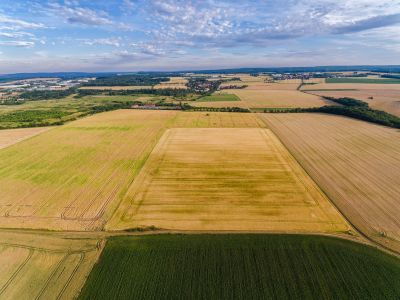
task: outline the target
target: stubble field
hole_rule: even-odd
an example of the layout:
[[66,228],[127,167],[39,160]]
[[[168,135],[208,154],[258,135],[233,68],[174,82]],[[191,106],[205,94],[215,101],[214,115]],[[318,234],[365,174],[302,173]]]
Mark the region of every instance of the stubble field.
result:
[[321,232],[338,233],[348,231],[349,227],[312,180],[299,166],[270,130],[264,129],[245,128],[225,129],[169,129],[154,149],[147,162],[114,215],[106,225],[106,230],[119,230],[152,227],[175,230],[249,230],[303,232]]
[[392,90],[400,90],[400,84],[393,84],[387,85],[389,84],[367,83],[317,83],[319,84],[311,85],[303,85],[301,89],[305,91],[312,90],[316,91],[317,90],[378,90],[383,90],[387,89]]
[[385,89],[363,89],[343,91],[309,91],[308,93],[320,96],[326,96],[338,98],[344,97],[348,97],[364,101],[368,103],[370,107],[387,112],[400,117],[400,89],[390,89],[391,85],[385,85]]
[[171,127],[178,128],[251,128],[266,127],[265,123],[261,120],[254,114],[248,113],[238,113],[216,112],[185,112],[181,113],[178,113]]
[[245,89],[240,89],[238,90],[228,90],[228,93],[232,93],[239,97],[242,101],[246,103],[249,108],[279,108],[318,107],[326,105],[330,105],[333,103],[331,101],[325,100],[318,96],[313,95],[300,92],[296,90],[279,90],[261,89],[257,90]]
[[169,77],[170,80],[166,82],[162,82],[154,86],[155,89],[164,89],[168,88],[177,89],[187,89],[186,83],[189,81],[186,78],[182,77]]
[[0,130],[0,149],[5,148],[12,145],[29,138],[51,129],[51,127],[38,127],[34,128],[30,128],[12,129]]
[[400,187],[400,138],[398,130],[372,124],[365,122],[343,117],[318,114],[270,114],[262,116],[269,126],[282,141],[288,149],[328,196],[349,220],[360,230],[371,239],[398,252],[400,251],[400,207],[399,203]]

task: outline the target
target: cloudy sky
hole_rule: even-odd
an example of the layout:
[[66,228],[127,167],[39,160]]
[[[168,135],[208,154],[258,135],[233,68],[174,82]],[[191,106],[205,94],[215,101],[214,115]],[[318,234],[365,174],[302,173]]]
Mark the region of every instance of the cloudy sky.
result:
[[223,1],[209,0],[146,0],[0,0],[0,73],[51,71],[120,71],[208,69],[238,67],[297,66],[368,64],[400,64],[400,0],[255,0],[251,1],[227,0]]

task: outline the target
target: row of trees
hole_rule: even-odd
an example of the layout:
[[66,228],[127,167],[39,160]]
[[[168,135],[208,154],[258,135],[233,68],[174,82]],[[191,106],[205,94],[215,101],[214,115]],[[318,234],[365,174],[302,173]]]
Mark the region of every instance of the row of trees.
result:
[[155,77],[151,75],[118,75],[120,76],[103,77],[99,77],[84,84],[84,86],[152,86],[158,84],[162,82],[166,82],[170,80],[169,77]]

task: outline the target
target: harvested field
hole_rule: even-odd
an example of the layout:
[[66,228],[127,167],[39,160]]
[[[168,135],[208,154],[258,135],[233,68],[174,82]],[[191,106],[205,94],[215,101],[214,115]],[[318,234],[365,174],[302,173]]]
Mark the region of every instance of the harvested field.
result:
[[99,230],[115,208],[161,135],[176,115],[176,111],[146,111],[120,110],[88,117],[49,131],[0,151],[0,226],[10,228],[24,228],[62,230]]
[[0,235],[0,299],[16,299],[20,300],[27,299],[72,299],[77,296],[92,268],[99,256],[103,247],[104,243],[99,240],[93,239],[86,239],[70,237],[66,238],[61,238],[48,235],[21,233],[2,231]]
[[299,86],[299,83],[291,83],[280,82],[276,83],[265,83],[257,85],[258,84],[251,85],[244,89],[247,90],[267,90],[290,91],[296,91]]
[[348,118],[337,116],[318,114],[265,114],[261,116],[282,141],[299,162],[341,211],[357,228],[371,239],[400,253],[400,142],[400,136],[398,130]]
[[35,128],[28,128],[14,129],[0,130],[0,149],[7,147],[34,136],[50,129],[52,127],[37,127]]
[[154,86],[155,89],[164,89],[168,88],[179,89],[187,89],[186,83],[189,81],[186,78],[182,77],[170,77],[170,81],[166,82],[161,82],[161,83]]
[[307,84],[314,83],[325,83],[325,78],[311,78],[309,79],[303,80],[303,83]]
[[400,79],[377,78],[348,77],[344,78],[328,78],[326,79],[326,83],[330,84],[331,83],[353,83],[358,84],[356,83],[367,84],[372,84],[376,83],[381,84],[400,84]]
[[113,238],[108,241],[99,261],[93,269],[78,299],[226,299],[400,299],[400,265],[399,260],[373,248],[352,242],[329,237],[294,235],[250,235],[167,235]]
[[[364,101],[368,103],[370,107],[376,109],[384,111],[400,117],[400,89],[396,90],[386,89],[363,89],[365,90],[342,91],[312,91],[308,92],[316,95],[323,96],[336,97],[334,98],[348,97]],[[369,98],[373,97],[373,99]]]
[[153,87],[151,86],[84,86],[78,89],[91,90],[137,90],[146,89],[150,89]]
[[183,112],[178,114],[172,126],[170,127],[181,128],[252,128],[265,127],[265,123],[260,120],[255,114],[247,113],[238,113],[216,112]]
[[228,90],[227,93],[232,93],[239,97],[243,102],[247,103],[249,108],[286,108],[309,107],[318,107],[326,105],[332,105],[332,101],[325,100],[318,96],[308,94],[297,91],[285,90],[257,90],[240,89],[236,90]]
[[335,233],[348,231],[349,227],[315,184],[299,166],[271,131],[266,129],[244,128],[226,129],[168,129],[157,145],[137,178],[129,189],[126,196],[112,218],[106,225],[106,230],[121,230],[154,226],[158,228],[177,230],[249,230],[303,232],[326,232]]
[[201,102],[196,101],[192,102],[188,102],[188,104],[194,107],[200,107],[217,108],[232,107],[236,107],[248,109],[249,108],[247,103],[243,101],[239,100],[240,101],[219,101],[209,102],[199,101]]
[[301,90],[308,91],[313,91],[328,90],[332,91],[337,90],[381,90],[383,91],[387,89],[392,90],[400,90],[400,84],[384,84],[370,83],[372,84],[364,83],[366,84],[358,83],[319,83],[321,84],[309,85],[303,85],[301,89]]

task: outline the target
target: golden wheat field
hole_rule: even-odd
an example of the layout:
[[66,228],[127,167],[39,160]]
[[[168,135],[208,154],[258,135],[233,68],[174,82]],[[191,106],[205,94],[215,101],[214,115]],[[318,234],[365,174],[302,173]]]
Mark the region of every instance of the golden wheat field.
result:
[[251,128],[266,127],[265,123],[260,120],[255,114],[247,113],[239,113],[217,112],[182,112],[177,115],[172,126],[170,127],[177,128]]
[[206,107],[213,108],[232,107],[238,107],[248,109],[249,107],[247,103],[243,101],[212,101],[202,102],[192,101],[187,103],[194,107]]
[[10,146],[21,141],[37,135],[50,129],[52,127],[36,127],[32,128],[26,128],[12,129],[0,130],[0,149]]
[[106,230],[118,230],[154,226],[158,228],[176,230],[254,230],[300,232],[343,232],[349,229],[347,224],[312,180],[301,168],[270,130],[253,128],[218,129],[208,128],[182,128],[168,130],[154,149],[147,162],[114,215],[106,225]]
[[369,89],[341,91],[310,91],[309,93],[321,96],[326,96],[338,98],[344,97],[348,97],[364,101],[368,103],[370,107],[376,109],[385,111],[392,114],[400,117],[400,89],[390,89],[390,87],[386,87],[386,89]]
[[177,114],[172,111],[147,111],[119,110],[85,118],[46,132],[0,151],[0,226],[11,228],[37,228],[59,230],[89,230],[100,229],[132,181],[161,135]]
[[166,82],[161,82],[161,83],[154,86],[155,89],[163,89],[167,88],[182,89],[187,89],[186,83],[189,81],[186,78],[182,77],[169,77],[170,80]]
[[234,89],[226,91],[229,93],[233,93],[237,96],[251,108],[286,108],[309,107],[318,107],[326,105],[330,105],[333,103],[331,101],[325,100],[318,96],[313,95],[300,92],[296,90],[257,90],[241,89],[233,90]]
[[0,236],[0,299],[16,299],[20,300],[41,299],[72,299],[76,297],[99,256],[104,245],[104,241],[93,239],[87,239],[70,236],[67,238],[56,237],[48,234],[26,233],[18,233],[11,231],[1,231]]
[[397,251],[400,249],[400,134],[398,130],[348,118],[343,117],[319,114],[266,114],[261,116],[294,156],[341,211],[357,228],[372,239]]
[[365,83],[318,83],[320,84],[310,85],[303,85],[301,89],[302,90],[306,91],[311,90],[311,91],[322,90],[382,90],[380,91],[389,90],[400,90],[400,84],[390,84],[390,86],[387,84]]
[[284,82],[275,82],[271,83],[266,83],[250,85],[244,90],[276,90],[283,91],[283,92],[288,90],[291,91],[296,91],[299,86],[300,83],[294,83],[288,82],[290,83]]

